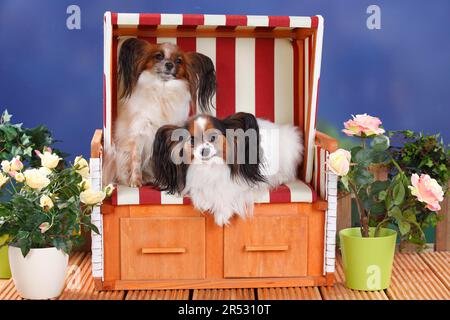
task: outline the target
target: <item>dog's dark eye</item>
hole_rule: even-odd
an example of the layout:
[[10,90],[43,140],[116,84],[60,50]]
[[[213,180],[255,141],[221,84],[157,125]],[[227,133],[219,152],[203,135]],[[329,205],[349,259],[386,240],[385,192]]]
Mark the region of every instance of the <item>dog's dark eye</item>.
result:
[[216,140],[216,136],[214,135],[213,134],[210,138],[210,142],[214,142]]
[[156,53],[158,54],[154,54],[156,55],[154,56],[157,61],[159,61],[163,60],[164,57],[162,53]]
[[178,65],[182,63],[182,59],[181,58],[177,58],[175,61],[176,64]]

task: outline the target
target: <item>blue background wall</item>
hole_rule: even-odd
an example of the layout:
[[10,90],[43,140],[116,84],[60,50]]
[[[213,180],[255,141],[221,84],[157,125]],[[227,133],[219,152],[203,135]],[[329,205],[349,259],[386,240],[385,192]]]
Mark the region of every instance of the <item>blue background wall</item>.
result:
[[[39,1],[1,0],[0,5],[0,108],[8,108],[16,120],[30,126],[46,124],[63,143],[59,147],[73,155],[89,154],[89,142],[94,129],[102,127],[102,18],[104,11],[129,12],[200,13],[232,14],[299,15],[323,14],[325,21],[325,33],[319,109],[319,118],[329,120],[338,128],[352,114],[365,112],[382,118],[386,128],[423,130],[428,133],[442,132],[446,142],[450,142],[449,118],[448,114],[450,99],[450,29],[448,25],[449,0],[418,1],[310,0],[245,1],[241,0],[117,1],[43,0]],[[75,3],[81,7],[81,30],[67,30],[66,25],[66,7]],[[366,28],[367,8],[371,4],[379,5],[382,13],[381,30],[370,30]]]

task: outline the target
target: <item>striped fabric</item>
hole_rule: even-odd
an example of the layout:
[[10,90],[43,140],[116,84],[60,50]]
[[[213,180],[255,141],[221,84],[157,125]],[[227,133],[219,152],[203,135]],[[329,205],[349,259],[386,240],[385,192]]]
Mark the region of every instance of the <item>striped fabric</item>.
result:
[[[322,45],[323,17],[265,16],[167,14],[113,13],[106,12],[105,16],[104,71],[104,144],[107,149],[111,143],[112,129],[118,113],[116,97],[116,65],[118,48],[125,38],[113,35],[119,29],[136,29],[136,33],[143,30],[152,30],[156,36],[141,37],[151,43],[174,42],[185,51],[197,51],[210,57],[215,64],[218,87],[213,102],[217,108],[212,113],[220,118],[242,111],[251,113],[258,117],[273,121],[280,124],[294,124],[304,131],[305,141],[305,152],[303,169],[300,175],[300,179],[320,190],[325,190],[324,179],[319,179],[319,185],[314,176],[314,158],[315,148],[314,144]],[[226,32],[236,30],[253,30],[257,31],[286,30],[294,32],[302,28],[312,31],[305,39],[296,40],[291,37],[196,37],[158,37],[158,30],[167,31],[210,29]],[[138,194],[149,192],[143,189]],[[159,194],[160,199],[165,197]]]
[[[169,194],[166,192],[162,192],[150,186],[147,186],[139,188],[134,188],[118,185],[114,192],[111,200],[113,205],[141,205],[170,204],[189,204],[191,203],[189,198]],[[299,180],[297,180],[270,191],[260,192],[255,194],[255,203],[311,203],[316,201],[317,196],[313,189],[307,184]]]
[[322,199],[327,199],[327,190],[328,186],[327,183],[328,182],[327,175],[328,175],[326,162],[328,161],[329,153],[326,149],[321,148],[321,147],[317,145],[313,147],[315,151],[314,154],[314,163],[313,180],[313,184],[314,188],[318,194]]
[[234,30],[290,30],[294,32],[302,28],[312,31],[310,35],[303,39],[296,40],[289,37],[270,38],[264,37],[181,37],[143,37],[151,43],[171,42],[178,44],[184,51],[196,51],[207,55],[214,61],[217,73],[218,91],[214,101],[216,105],[215,116],[224,117],[236,112],[245,111],[278,123],[288,123],[296,125],[305,132],[305,154],[304,167],[300,178],[308,183],[312,182],[313,174],[314,144],[323,34],[323,20],[322,16],[305,17],[283,16],[201,15],[179,14],[165,14],[113,13],[107,12],[105,16],[104,77],[104,127],[105,149],[110,145],[114,120],[117,116],[117,101],[115,101],[117,48],[120,41],[113,33],[120,29],[153,30],[156,35],[159,29],[166,31],[171,29],[180,30],[215,29],[225,33]]
[[283,16],[267,16],[245,15],[221,15],[199,14],[157,14],[135,13],[111,13],[111,24],[120,28],[139,27],[145,26],[160,27],[166,27],[191,26],[203,28],[212,27],[259,27],[284,28],[290,29],[297,28],[317,28],[319,23],[319,17],[315,16],[311,17]]

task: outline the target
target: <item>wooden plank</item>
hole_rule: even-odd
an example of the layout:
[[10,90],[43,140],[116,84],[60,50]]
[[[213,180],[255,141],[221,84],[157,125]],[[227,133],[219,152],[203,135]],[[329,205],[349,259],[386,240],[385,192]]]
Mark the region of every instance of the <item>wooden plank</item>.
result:
[[7,285],[9,281],[9,279],[0,279],[0,292],[2,291],[3,287]]
[[388,298],[384,292],[385,291],[375,291],[369,292],[353,290],[346,288],[344,283],[345,279],[342,264],[342,258],[338,254],[336,261],[336,269],[335,273],[336,281],[334,287],[321,287],[320,290],[323,300],[388,300]]
[[395,300],[446,300],[450,299],[450,294],[448,289],[433,271],[417,253],[408,253],[406,254],[396,254],[394,263],[391,286],[387,290],[387,295],[390,299]]
[[344,229],[349,228],[352,226],[352,198],[350,193],[345,193],[347,194],[342,194],[338,195],[337,214],[337,234],[338,236],[340,230]]
[[292,287],[288,288],[263,288],[257,289],[257,294],[258,300],[322,300],[322,298],[318,287]]
[[439,252],[423,253],[419,255],[446,287],[450,291],[450,252]]
[[98,129],[96,130],[95,131],[93,137],[91,141],[91,158],[100,158],[101,155],[103,150],[102,143],[103,133],[102,129]]
[[0,300],[22,300],[21,296],[16,291],[14,283],[12,279],[10,279],[4,287],[3,287],[1,292],[0,293]]
[[189,300],[189,290],[138,290],[134,291],[128,291],[126,295],[125,300]]
[[198,290],[194,290],[193,296],[193,300],[255,300],[255,294],[254,289],[241,288],[239,289],[214,289]]
[[317,277],[303,276],[305,277],[277,278],[252,278],[220,279],[196,280],[161,280],[153,281],[149,280],[145,281],[140,280],[134,281],[128,281],[118,280],[110,284],[110,288],[116,290],[154,290],[177,289],[203,289],[218,288],[222,289],[243,288],[288,287],[315,286],[326,285],[327,280],[325,276]]
[[79,272],[76,272],[70,275],[67,283],[68,285],[61,296],[57,299],[62,300],[123,300],[125,296],[125,291],[95,291],[94,284],[94,280],[92,276],[91,263],[91,254],[87,254],[79,265]]
[[[446,194],[448,195],[444,199],[444,200],[441,204],[441,210],[439,211],[439,215],[445,218],[437,224],[436,229],[436,251],[445,251],[450,250],[450,194]],[[448,185],[450,189],[450,180]]]

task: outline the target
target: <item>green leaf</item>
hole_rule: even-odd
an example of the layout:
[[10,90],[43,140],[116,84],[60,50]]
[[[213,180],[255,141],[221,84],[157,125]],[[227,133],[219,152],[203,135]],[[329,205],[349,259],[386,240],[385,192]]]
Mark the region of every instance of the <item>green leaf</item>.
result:
[[409,223],[405,221],[399,221],[398,224],[399,230],[402,236],[407,234],[410,230],[411,228],[410,223]]
[[22,150],[21,148],[17,146],[13,146],[11,149],[11,155],[14,157],[20,155],[22,155]]
[[27,231],[19,231],[17,234],[17,239],[24,239],[28,237],[29,236],[29,232]]
[[345,190],[349,192],[350,191],[349,186],[349,177],[347,176],[342,176],[340,179],[341,182],[345,189]]
[[370,213],[373,214],[383,214],[387,211],[386,210],[384,203],[379,202],[377,203],[373,203],[371,207],[370,208]]
[[402,183],[398,183],[394,186],[393,191],[393,196],[394,204],[396,205],[400,205],[404,202],[405,196],[405,189]]
[[387,195],[387,193],[384,189],[383,191],[380,191],[378,195],[379,200],[385,200]]
[[375,137],[374,137],[371,142],[371,147],[376,151],[384,151],[388,149],[390,145],[390,141],[388,137],[384,135],[380,135]]
[[12,117],[12,115],[10,115],[6,109],[5,110],[2,115],[2,123],[6,123],[10,122],[10,121]]
[[32,157],[32,151],[33,151],[32,147],[27,147],[27,148],[23,150],[23,153],[25,156]]
[[395,206],[393,207],[389,210],[388,211],[388,216],[393,217],[397,219],[402,219],[402,213],[399,207]]
[[3,131],[7,140],[14,140],[17,136],[17,132],[12,126],[8,125],[2,127],[2,131]]
[[371,150],[367,149],[360,149],[355,155],[354,159],[357,164],[363,167],[368,167],[371,163],[372,162],[371,155]]
[[385,151],[380,151],[372,150],[371,154],[370,155],[372,162],[372,163],[377,164],[382,163],[386,163],[390,158],[389,154]]
[[374,181],[371,186],[370,189],[371,194],[374,195],[378,194],[382,191],[386,191],[388,188],[390,184],[390,181]]
[[24,134],[21,138],[21,143],[24,145],[28,145],[30,142],[30,137],[28,135]]
[[354,175],[354,181],[359,185],[367,185],[373,182],[373,175],[369,171],[364,168],[358,167],[357,166],[353,173]]

